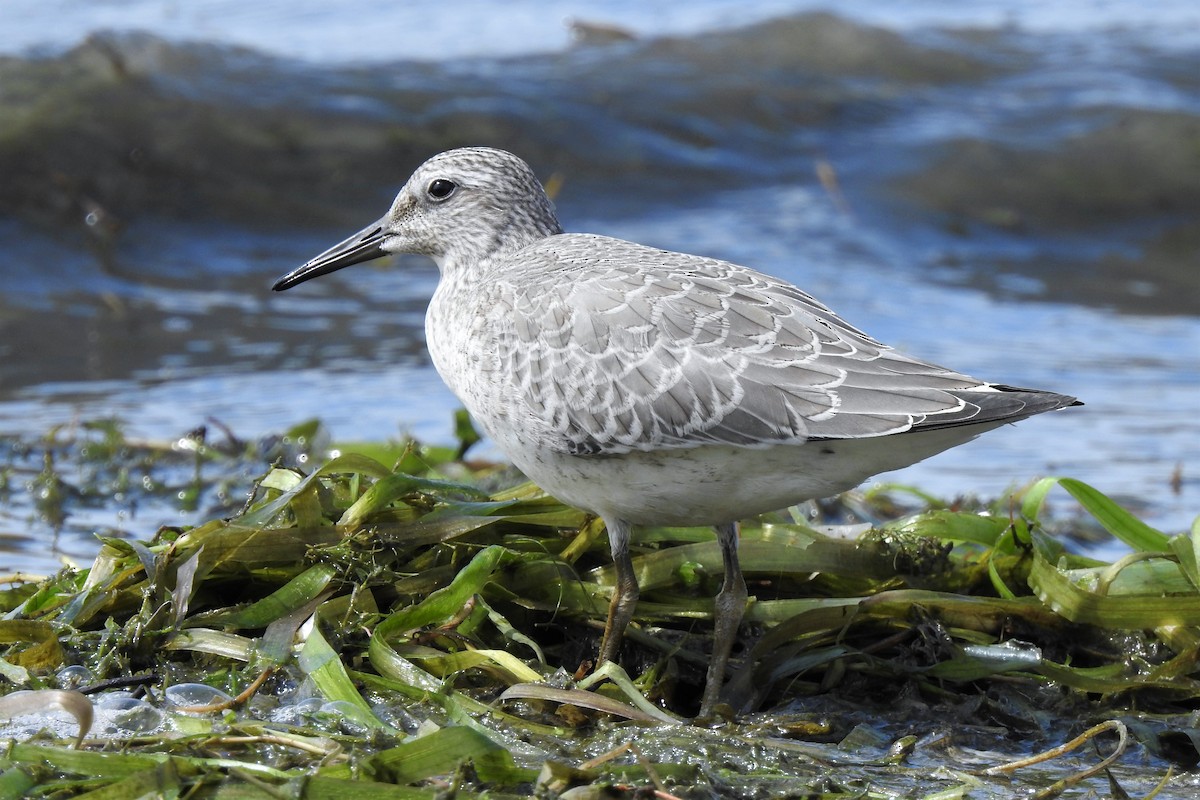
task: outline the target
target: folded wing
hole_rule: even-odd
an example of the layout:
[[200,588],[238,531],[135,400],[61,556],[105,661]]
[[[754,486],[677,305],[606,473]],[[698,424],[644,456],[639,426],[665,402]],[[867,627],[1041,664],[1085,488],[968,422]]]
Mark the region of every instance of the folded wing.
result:
[[499,276],[491,294],[497,301],[487,312],[494,340],[500,343],[496,367],[510,375],[516,395],[511,399],[548,439],[542,443],[562,452],[597,455],[726,444],[753,448],[818,439],[866,438],[917,430],[1021,418],[1072,403],[1073,399],[1050,393],[992,385],[951,370],[901,355],[842,320],[825,306],[784,281],[723,261],[663,251],[617,240],[573,234],[546,238],[521,256],[538,265],[527,282],[521,274]]

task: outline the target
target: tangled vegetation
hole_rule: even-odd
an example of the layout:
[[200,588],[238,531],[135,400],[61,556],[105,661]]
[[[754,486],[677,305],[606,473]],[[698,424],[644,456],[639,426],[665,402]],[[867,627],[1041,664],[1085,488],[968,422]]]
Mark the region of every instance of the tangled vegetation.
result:
[[[885,487],[745,523],[740,548],[751,596],[723,719],[691,726],[702,685],[720,553],[707,530],[652,528],[635,532],[635,562],[643,593],[620,667],[590,673],[613,582],[602,524],[520,482],[503,465],[463,463],[469,429],[458,452],[408,443],[330,447],[325,459],[277,450],[241,510],[191,526],[162,527],[147,541],[104,535],[93,565],[38,580],[13,578],[0,593],[0,670],[10,693],[0,699],[9,744],[0,757],[0,797],[509,797],[1011,797],[1016,790],[1032,795],[1192,796],[1187,771],[1200,760],[1193,712],[1200,697],[1200,530],[1171,538],[1137,520],[1100,492],[1074,479],[1048,478],[991,504],[961,503],[955,509],[901,487]],[[1062,535],[1098,526],[1127,545],[1130,553],[1111,564],[1068,552]],[[193,504],[212,492],[215,475],[236,458],[192,438]],[[101,427],[108,467],[123,459],[149,469],[148,449],[122,440],[118,427]],[[1050,492],[1069,494],[1079,514],[1046,513]],[[289,440],[315,441],[313,427]]]

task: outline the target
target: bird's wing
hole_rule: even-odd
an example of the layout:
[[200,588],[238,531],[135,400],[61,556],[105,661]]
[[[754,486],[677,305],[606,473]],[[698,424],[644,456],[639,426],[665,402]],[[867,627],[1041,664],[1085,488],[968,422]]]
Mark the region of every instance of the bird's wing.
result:
[[861,438],[898,433],[924,426],[943,426],[1020,415],[1021,401],[974,403],[972,395],[1002,393],[973,378],[899,354],[843,321],[824,305],[783,281],[727,262],[658,250],[618,240],[575,234],[551,237],[510,259],[521,266],[497,277],[493,288],[505,298],[487,311],[499,347],[497,367],[511,376],[515,404],[553,449],[587,456],[721,444],[756,447],[821,439]]

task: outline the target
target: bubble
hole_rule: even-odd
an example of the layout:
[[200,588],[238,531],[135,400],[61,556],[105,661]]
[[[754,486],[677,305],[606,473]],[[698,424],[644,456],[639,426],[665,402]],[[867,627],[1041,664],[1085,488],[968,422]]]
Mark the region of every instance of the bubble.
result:
[[167,704],[184,710],[211,707],[230,703],[233,699],[229,694],[208,685],[199,683],[181,683],[168,687],[164,694]]
[[109,717],[113,725],[121,730],[133,733],[147,733],[158,729],[162,724],[164,716],[162,712],[144,700],[138,700],[130,698],[131,702],[125,708],[113,711]]
[[359,736],[366,736],[371,730],[357,719],[361,714],[360,709],[352,703],[342,700],[326,702],[320,708],[319,715],[329,721],[335,723],[342,733]]
[[55,684],[59,689],[72,690],[89,684],[95,681],[94,674],[87,668],[81,665],[72,665],[62,669],[55,675]]

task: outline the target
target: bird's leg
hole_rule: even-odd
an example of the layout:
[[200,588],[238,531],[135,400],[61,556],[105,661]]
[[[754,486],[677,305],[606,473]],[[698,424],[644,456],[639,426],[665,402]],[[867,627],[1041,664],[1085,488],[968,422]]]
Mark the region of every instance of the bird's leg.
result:
[[738,523],[722,524],[716,527],[718,542],[721,548],[724,566],[724,577],[722,586],[715,599],[714,606],[715,619],[713,648],[700,710],[700,717],[709,717],[718,700],[730,654],[745,609],[747,590],[738,559]]
[[617,579],[604,632],[598,663],[616,662],[623,636],[635,609],[639,595],[639,590],[629,550],[631,526],[623,520],[606,518],[605,522],[608,533]]

